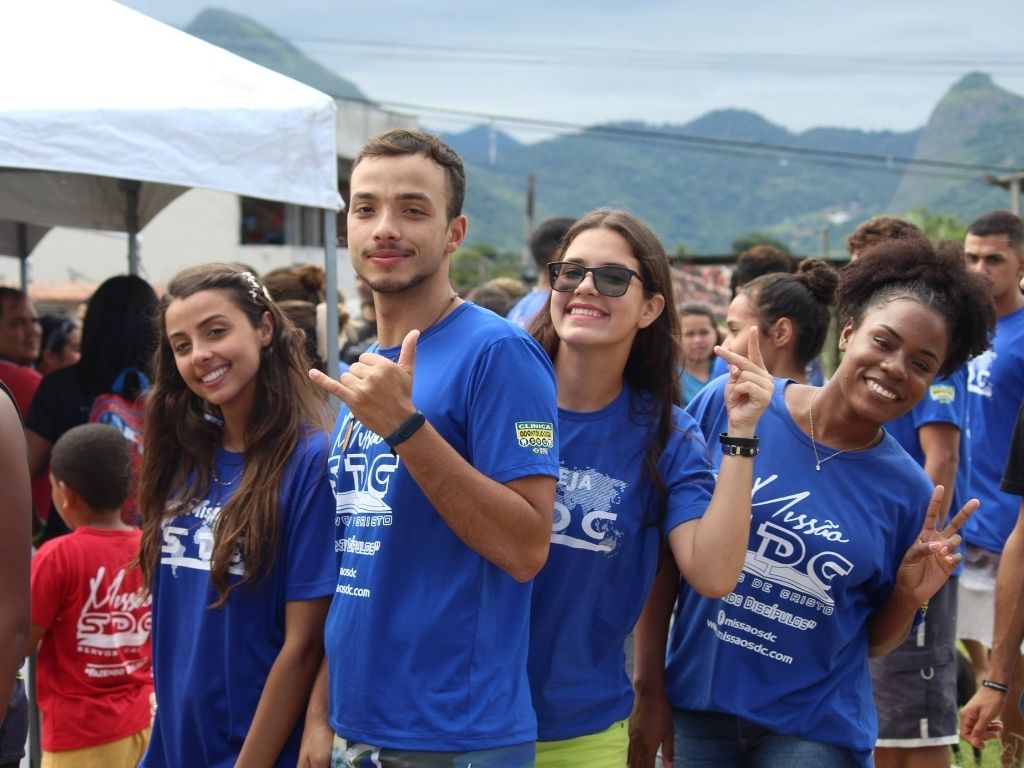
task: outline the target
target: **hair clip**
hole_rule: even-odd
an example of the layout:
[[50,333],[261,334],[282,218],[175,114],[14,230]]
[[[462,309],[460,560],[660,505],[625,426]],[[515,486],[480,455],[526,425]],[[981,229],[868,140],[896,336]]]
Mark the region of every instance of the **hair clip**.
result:
[[258,301],[259,297],[257,291],[261,291],[263,296],[268,302],[273,300],[266,287],[260,284],[254,274],[248,271],[241,273],[242,277],[247,281],[250,287],[249,294],[254,301]]

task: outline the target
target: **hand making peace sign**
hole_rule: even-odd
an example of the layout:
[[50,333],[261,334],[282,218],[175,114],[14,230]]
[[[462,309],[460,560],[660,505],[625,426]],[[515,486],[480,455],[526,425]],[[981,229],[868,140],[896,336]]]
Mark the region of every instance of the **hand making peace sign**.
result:
[[716,346],[713,351],[729,364],[729,379],[723,392],[729,423],[729,434],[735,436],[753,436],[755,426],[771,401],[775,387],[773,378],[766,368],[759,344],[758,326],[748,328],[747,351],[745,356],[729,350],[721,346]]

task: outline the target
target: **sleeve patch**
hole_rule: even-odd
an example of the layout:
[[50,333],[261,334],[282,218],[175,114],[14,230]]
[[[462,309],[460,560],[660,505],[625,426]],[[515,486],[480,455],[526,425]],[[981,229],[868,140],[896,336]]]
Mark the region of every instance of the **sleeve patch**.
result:
[[943,405],[948,405],[954,402],[955,398],[955,389],[952,385],[939,384],[937,385],[932,385],[929,392],[930,398],[937,403]]
[[547,454],[554,446],[554,425],[550,422],[543,422],[525,421],[515,423],[516,440],[520,447],[531,449],[534,454]]

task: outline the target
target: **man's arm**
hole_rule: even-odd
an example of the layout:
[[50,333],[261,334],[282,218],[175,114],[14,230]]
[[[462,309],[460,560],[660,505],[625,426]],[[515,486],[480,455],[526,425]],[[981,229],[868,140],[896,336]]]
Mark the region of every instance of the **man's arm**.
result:
[[944,422],[936,422],[923,425],[917,430],[918,440],[925,457],[924,470],[935,485],[942,485],[946,490],[938,522],[943,525],[949,512],[954,494],[955,484],[959,461],[960,430],[955,424]]
[[[550,539],[556,481],[554,477],[539,475],[521,477],[502,484],[481,473],[460,455],[430,424],[426,423],[395,448],[404,465],[448,526],[466,545],[519,581],[528,581],[538,572],[546,560]],[[366,354],[336,381],[316,370],[310,371],[311,379],[327,392],[341,399],[367,428],[382,436],[390,435],[416,411],[411,395],[418,331],[412,331],[404,339],[397,364],[379,355]]]
[[330,768],[334,734],[328,719],[328,661],[325,653],[313,686],[306,712],[302,740],[301,740],[298,763],[299,768]]
[[456,452],[431,425],[426,424],[396,449],[404,465],[432,504],[454,533],[469,547],[519,581],[527,581],[535,576],[546,561],[549,547],[556,487],[556,478],[545,476],[528,476],[501,484],[479,472]]
[[[989,663],[989,680],[1009,686],[1024,634],[1024,504],[1022,504],[1018,519],[1004,546],[998,571],[995,594],[995,617],[992,648]],[[981,686],[961,712],[961,736],[979,748],[983,745],[988,725],[1001,711],[1006,699],[1006,693]]]
[[671,553],[663,546],[660,553],[657,573],[643,610],[634,629],[634,661],[633,685],[635,693],[634,706],[629,718],[629,739],[628,762],[629,768],[653,768],[660,747],[664,764],[670,764],[673,759],[673,723],[665,685],[665,663],[667,639],[672,612],[679,589],[679,573]]

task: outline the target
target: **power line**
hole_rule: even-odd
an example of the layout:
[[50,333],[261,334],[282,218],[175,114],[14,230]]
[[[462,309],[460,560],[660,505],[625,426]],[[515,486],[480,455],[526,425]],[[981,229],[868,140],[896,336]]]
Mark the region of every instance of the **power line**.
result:
[[[562,121],[491,114],[468,110],[383,101],[380,105],[422,114],[436,114],[454,116],[485,122],[534,127],[601,138],[629,139],[671,145],[691,145],[713,154],[749,155],[811,159],[830,161],[838,167],[842,167],[902,174],[926,175],[938,178],[981,181],[980,173],[1011,173],[1020,169],[1002,166],[868,153],[800,147],[774,143],[724,139],[674,132],[610,125],[589,126]],[[948,171],[961,171],[957,175]]]
[[[719,69],[739,71],[776,71],[818,74],[854,71],[858,73],[937,75],[946,76],[972,70],[998,71],[1004,74],[1024,74],[1024,56],[1017,54],[954,55],[912,54],[796,54],[750,51],[714,51],[626,48],[572,45],[539,45],[495,43],[482,46],[476,42],[457,42],[433,43],[401,38],[354,38],[326,35],[297,30],[281,32],[290,42],[316,46],[320,49],[352,51],[384,52],[393,60],[420,60],[544,66],[598,67],[622,69]],[[229,33],[217,36],[239,50],[259,48],[250,36]]]

